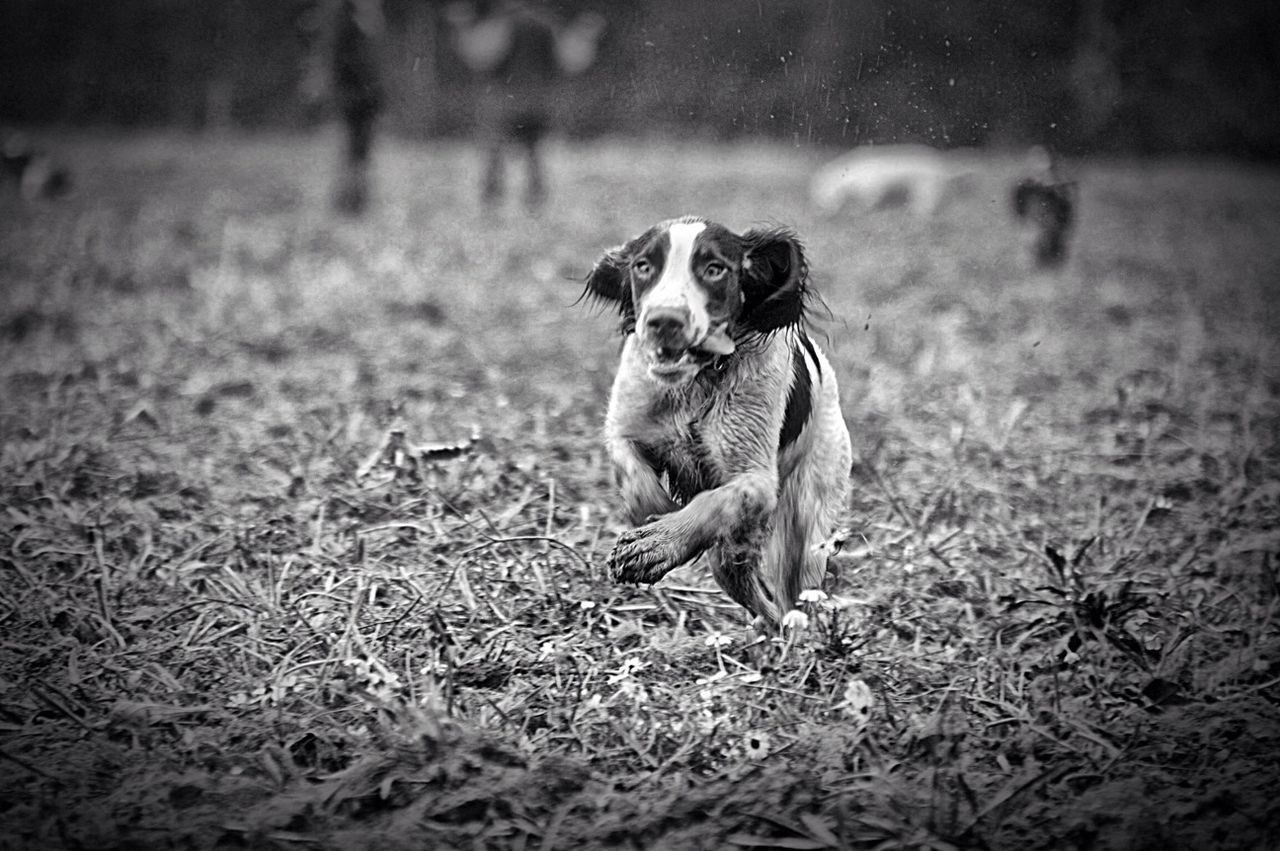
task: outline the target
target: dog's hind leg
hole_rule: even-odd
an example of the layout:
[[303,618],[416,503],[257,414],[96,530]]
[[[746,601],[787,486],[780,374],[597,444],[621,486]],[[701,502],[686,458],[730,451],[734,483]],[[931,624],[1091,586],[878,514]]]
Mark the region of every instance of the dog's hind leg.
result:
[[802,590],[822,588],[826,577],[829,554],[823,545],[839,527],[845,515],[849,489],[848,473],[850,453],[847,431],[831,429],[830,445],[824,452],[810,453],[783,483],[779,496],[776,517],[765,550],[765,571],[782,614],[796,607]]
[[825,538],[827,518],[814,492],[814,484],[804,471],[797,471],[784,484],[779,497],[777,513],[765,549],[765,571],[781,616],[797,606],[801,591],[820,587],[825,572],[826,558],[816,546]]

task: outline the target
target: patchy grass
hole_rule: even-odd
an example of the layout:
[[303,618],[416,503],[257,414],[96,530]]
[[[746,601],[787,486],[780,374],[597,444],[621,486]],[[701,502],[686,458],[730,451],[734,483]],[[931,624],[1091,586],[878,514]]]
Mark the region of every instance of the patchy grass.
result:
[[[1027,270],[1003,202],[1012,162],[994,154],[983,186],[926,222],[899,211],[818,220],[805,206],[805,180],[819,155],[787,148],[605,143],[554,149],[555,199],[541,216],[476,208],[477,163],[466,148],[385,143],[378,166],[378,206],[363,222],[336,220],[326,208],[335,139],[212,140],[176,137],[58,139],[76,171],[77,195],[59,204],[0,199],[0,440],[0,649],[0,832],[12,848],[534,848],[575,847],[1000,848],[1256,848],[1280,835],[1279,408],[1280,177],[1273,171],[1202,162],[1081,162],[1082,224],[1069,267],[1053,276]],[[598,433],[617,349],[611,319],[575,305],[581,278],[601,251],[661,218],[692,211],[730,223],[789,222],[804,235],[832,318],[820,324],[841,380],[856,453],[849,531],[833,596],[805,603],[811,628],[782,640],[752,643],[744,617],[694,564],[649,590],[610,585],[602,561],[620,526]]]

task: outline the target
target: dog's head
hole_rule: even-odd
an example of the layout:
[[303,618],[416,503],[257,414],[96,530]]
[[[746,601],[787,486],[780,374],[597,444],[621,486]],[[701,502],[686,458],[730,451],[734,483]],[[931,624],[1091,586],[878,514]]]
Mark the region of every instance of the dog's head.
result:
[[684,384],[712,359],[732,355],[740,343],[804,321],[809,293],[807,265],[801,244],[794,233],[784,228],[750,230],[740,235],[719,224],[691,216],[662,222],[625,244],[604,253],[586,280],[586,295],[616,304],[623,318],[623,333],[636,333],[653,379],[666,384]]

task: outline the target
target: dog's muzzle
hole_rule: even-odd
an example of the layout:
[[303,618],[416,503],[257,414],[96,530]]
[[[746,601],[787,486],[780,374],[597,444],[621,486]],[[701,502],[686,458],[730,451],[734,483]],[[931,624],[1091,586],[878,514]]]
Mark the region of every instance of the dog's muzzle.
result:
[[692,378],[705,361],[693,348],[695,333],[691,314],[687,308],[675,306],[655,306],[646,311],[641,322],[640,336],[647,356],[649,375],[657,381],[667,384],[680,384]]
[[692,343],[691,329],[692,323],[688,309],[673,307],[655,307],[647,311],[644,321],[644,338],[659,360],[675,360],[681,357],[690,347]]

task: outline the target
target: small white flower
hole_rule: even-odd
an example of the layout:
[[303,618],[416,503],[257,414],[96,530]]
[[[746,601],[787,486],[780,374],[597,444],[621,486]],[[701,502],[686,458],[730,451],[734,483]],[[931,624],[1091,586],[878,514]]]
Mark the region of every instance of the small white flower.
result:
[[707,647],[723,647],[731,645],[733,641],[732,638],[721,633],[711,633],[704,640]]
[[814,588],[802,590],[799,596],[799,602],[804,603],[820,603],[828,600],[828,594],[819,589]]
[[611,683],[618,683],[631,679],[638,672],[644,669],[647,665],[634,656],[624,659],[617,672],[611,675],[608,681]]
[[808,615],[801,611],[796,609],[792,609],[785,614],[781,624],[784,630],[793,631],[803,631],[808,628],[809,623],[809,619]]
[[581,610],[590,610],[595,608],[597,604],[593,601],[587,600],[583,600],[578,603]]
[[871,711],[874,701],[873,693],[865,681],[859,678],[853,678],[847,684],[843,695],[843,699],[838,705],[850,716],[859,730],[864,729],[870,718]]
[[648,703],[648,696],[647,691],[643,685],[632,679],[626,679],[619,684],[619,692],[629,698],[637,705],[642,705]]

